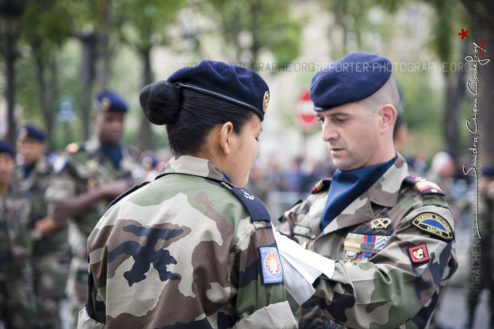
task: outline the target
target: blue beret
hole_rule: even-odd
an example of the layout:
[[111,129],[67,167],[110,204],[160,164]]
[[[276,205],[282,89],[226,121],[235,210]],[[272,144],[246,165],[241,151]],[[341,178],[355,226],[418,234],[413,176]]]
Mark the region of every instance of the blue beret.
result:
[[262,121],[269,101],[269,89],[265,81],[255,72],[251,70],[240,66],[227,64],[223,62],[204,60],[194,67],[186,67],[177,71],[168,78],[168,81],[179,85],[183,88],[191,89],[204,94],[219,98],[246,108],[256,113]]
[[392,63],[384,57],[374,54],[362,52],[354,52],[332,63],[326,68],[316,73],[312,80],[310,90],[310,96],[315,106],[315,111],[324,111],[345,104],[361,100],[373,94],[380,89],[391,76],[392,68]]
[[103,90],[98,93],[95,104],[95,108],[106,112],[125,113],[127,112],[127,105],[124,99],[120,95],[113,91],[109,90]]
[[0,140],[0,154],[3,153],[7,153],[13,157],[15,157],[15,151],[13,147],[8,143]]
[[41,142],[43,142],[46,140],[46,136],[44,132],[39,128],[34,125],[30,124],[25,124],[25,125],[19,128],[18,135],[18,140],[22,140],[26,138],[30,138],[35,139]]
[[492,178],[494,178],[494,165],[489,165],[482,168],[482,176]]

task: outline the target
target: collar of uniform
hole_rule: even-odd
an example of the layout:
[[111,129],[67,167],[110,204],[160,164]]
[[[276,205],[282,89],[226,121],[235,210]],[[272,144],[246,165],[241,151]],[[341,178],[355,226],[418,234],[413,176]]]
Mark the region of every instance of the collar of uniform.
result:
[[397,153],[397,158],[393,165],[383,174],[381,178],[376,181],[365,193],[373,203],[387,207],[390,207],[396,204],[401,185],[401,183],[408,174],[408,169],[406,161],[401,154]]
[[226,180],[220,169],[211,161],[206,159],[189,156],[176,156],[169,160],[165,167],[165,173],[175,173],[186,174],[210,178],[219,181],[226,181]]

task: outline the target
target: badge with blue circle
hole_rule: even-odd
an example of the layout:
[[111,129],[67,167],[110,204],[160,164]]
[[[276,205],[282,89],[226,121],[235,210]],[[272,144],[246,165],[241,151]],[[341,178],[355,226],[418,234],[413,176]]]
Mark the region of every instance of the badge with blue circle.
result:
[[263,247],[259,247],[260,255],[261,269],[263,280],[263,284],[279,284],[283,282],[283,273],[282,266],[279,254],[277,247],[269,246],[265,246]]
[[454,234],[451,226],[446,219],[435,213],[426,212],[419,215],[414,218],[412,222],[412,225],[423,231],[427,232],[432,235],[438,237],[443,240],[450,241],[454,239]]

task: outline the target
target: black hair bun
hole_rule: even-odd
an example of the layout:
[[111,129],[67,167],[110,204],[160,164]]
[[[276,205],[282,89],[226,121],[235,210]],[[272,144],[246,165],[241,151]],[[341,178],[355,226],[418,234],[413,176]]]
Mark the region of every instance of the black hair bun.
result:
[[141,107],[146,116],[150,122],[159,125],[170,124],[176,121],[178,118],[181,105],[180,98],[180,88],[177,86],[167,81],[159,81],[154,83],[153,83],[146,86],[141,90],[139,98]]

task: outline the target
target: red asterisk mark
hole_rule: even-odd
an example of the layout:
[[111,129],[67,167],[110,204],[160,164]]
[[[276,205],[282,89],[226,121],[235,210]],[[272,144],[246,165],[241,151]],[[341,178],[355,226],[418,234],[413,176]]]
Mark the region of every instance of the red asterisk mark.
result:
[[465,30],[462,28],[460,33],[457,34],[460,35],[462,40],[465,38],[468,38],[469,37],[468,34],[469,31],[467,30]]

